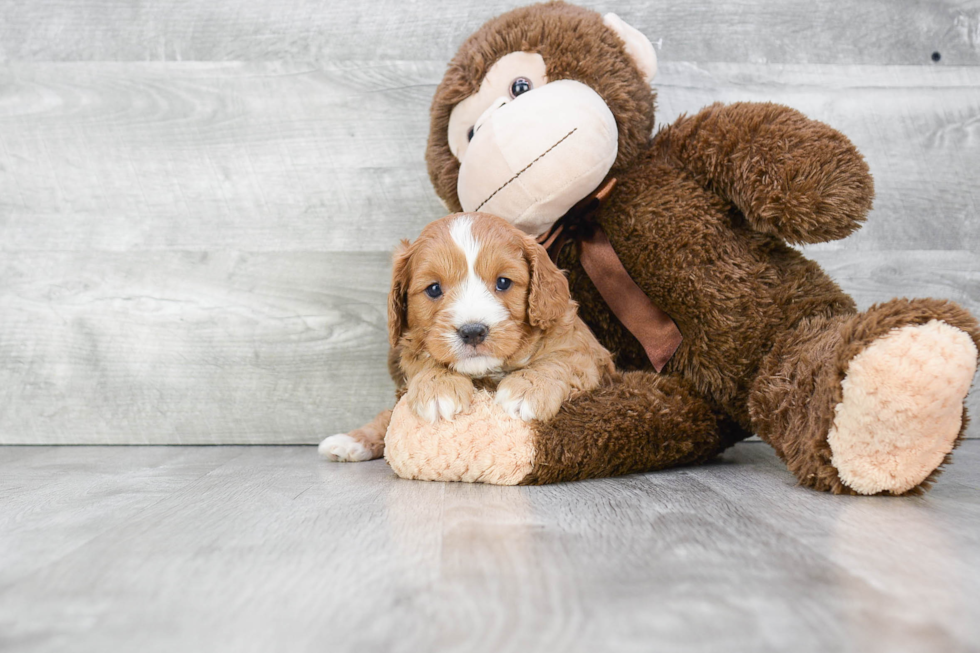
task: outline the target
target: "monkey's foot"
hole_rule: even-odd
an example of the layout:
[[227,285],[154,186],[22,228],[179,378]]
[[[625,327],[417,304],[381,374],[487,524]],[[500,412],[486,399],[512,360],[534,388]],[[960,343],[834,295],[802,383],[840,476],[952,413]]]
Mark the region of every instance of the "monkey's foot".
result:
[[961,431],[964,412],[963,403],[976,370],[978,351],[968,334],[939,320],[932,320],[925,324],[898,328],[873,342],[850,361],[846,376],[842,382],[843,399],[835,408],[835,420],[828,434],[833,463],[842,482],[860,494],[904,493],[921,484],[941,465],[954,446]]

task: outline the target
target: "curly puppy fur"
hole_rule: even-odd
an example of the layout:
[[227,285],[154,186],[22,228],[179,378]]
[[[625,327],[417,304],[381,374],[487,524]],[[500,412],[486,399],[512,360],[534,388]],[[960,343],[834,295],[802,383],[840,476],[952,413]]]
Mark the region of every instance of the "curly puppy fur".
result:
[[[904,325],[940,320],[980,340],[976,320],[956,304],[931,300],[895,301],[859,314],[854,303],[821,269],[786,243],[816,243],[845,237],[861,226],[873,204],[873,182],[863,157],[844,135],[789,108],[772,104],[714,105],[652,133],[655,97],[619,39],[596,12],[557,2],[518,9],[488,22],[461,45],[435,95],[426,160],[434,188],[451,209],[460,210],[456,190],[459,163],[447,146],[447,124],[452,107],[477,89],[484,74],[498,58],[516,50],[542,54],[549,80],[572,79],[590,85],[613,110],[619,131],[619,154],[612,171],[620,183],[596,216],[633,280],[676,322],[685,339],[661,376],[654,374],[641,346],[608,309],[581,266],[576,247],[566,247],[559,256],[581,316],[627,374],[621,383],[572,400],[549,424],[536,425],[536,463],[523,483],[540,483],[645,470],[703,461],[754,431],[770,443],[803,485],[838,493],[851,493],[833,466],[827,440],[849,362],[875,340]],[[909,491],[917,492],[935,480],[938,469]]]
[[[460,212],[428,224],[414,243],[406,243],[395,253],[388,319],[390,345],[400,352],[398,364],[407,381],[406,399],[416,414],[435,414],[425,406],[435,406],[445,419],[469,408],[476,385],[495,387],[497,402],[514,416],[526,420],[551,418],[571,395],[592,389],[616,377],[611,357],[577,316],[575,303],[570,298],[567,281],[538,243],[504,220],[492,215]],[[489,319],[487,312],[498,314],[485,338],[475,345],[464,344],[459,335],[461,306],[467,312],[464,321]],[[425,293],[435,281],[445,293],[434,299]],[[496,282],[503,277],[511,285],[505,290],[493,289]]]
[[[414,242],[404,241],[394,255],[388,306],[388,324],[391,353],[389,366],[413,418],[402,410],[400,419],[414,431],[425,426],[471,414],[471,404],[477,390],[493,391],[495,400],[510,416],[525,421],[550,419],[569,398],[620,378],[609,354],[577,316],[566,279],[539,243],[499,217],[478,213],[458,213],[429,223]],[[329,437],[320,445],[321,454],[332,460],[365,460],[381,456],[392,411],[383,411],[370,423],[349,433]],[[476,325],[485,329],[479,340],[464,341],[461,328]],[[508,282],[505,288],[497,286],[501,280]]]

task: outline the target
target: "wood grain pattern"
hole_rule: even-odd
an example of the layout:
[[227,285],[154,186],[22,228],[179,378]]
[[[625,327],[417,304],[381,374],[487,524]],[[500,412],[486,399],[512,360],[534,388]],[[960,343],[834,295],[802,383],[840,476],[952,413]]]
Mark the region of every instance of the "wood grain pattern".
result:
[[[308,0],[285,0],[275,3],[223,0],[203,3],[186,0],[120,6],[115,0],[38,0],[0,4],[0,61],[195,60],[199,61],[281,59],[329,61],[346,60],[449,60],[463,38],[493,16],[529,2],[521,0],[490,0],[479,3],[462,3],[449,0],[365,0],[353,4]],[[661,45],[661,57],[668,61],[720,61],[748,63],[930,64],[932,52],[940,51],[942,64],[980,64],[980,4],[975,0],[758,0],[724,1],[612,0],[601,2],[579,2],[601,12],[614,11]]]
[[122,527],[145,510],[241,454],[241,449],[214,447],[189,448],[141,447],[114,459],[111,449],[82,447],[58,449],[25,447],[2,448],[0,456],[0,494],[4,508],[0,514],[0,548],[4,553],[5,562],[0,568],[0,585],[7,587],[25,580],[58,560],[79,550],[113,529]]
[[954,250],[909,250],[897,252],[856,252],[849,250],[824,250],[807,246],[803,252],[818,263],[854,298],[860,309],[866,309],[875,303],[888,300],[895,296],[944,298],[957,302],[976,315],[980,315],[980,254],[976,251]]
[[0,262],[0,430],[0,443],[118,444],[311,443],[336,432],[349,430],[393,401],[393,388],[386,370],[387,340],[385,304],[390,276],[387,254],[289,253],[187,253],[26,252],[6,255]]
[[145,249],[281,251],[391,251],[395,243],[445,212],[433,194],[423,165],[428,104],[435,81],[432,64],[392,63],[315,68],[307,64],[97,64],[13,65],[0,75],[5,102],[0,103],[0,250],[124,250]]
[[[297,64],[38,64],[7,66],[0,115],[0,250],[241,249],[251,251],[390,251],[398,241],[445,212],[429,185],[423,161],[428,105],[444,62],[334,64],[319,68]],[[974,173],[980,163],[980,68],[713,65],[665,64],[658,81],[661,124],[717,101],[774,101],[792,106],[845,132],[866,155],[877,183],[876,208],[867,225],[850,239],[828,246],[858,249],[980,249],[980,195]]]
[[148,447],[34,448],[26,459],[19,448],[0,448],[0,551],[0,645],[6,651],[227,651],[619,651],[969,651],[980,636],[980,516],[974,490],[980,479],[980,442],[966,442],[937,486],[924,498],[836,497],[800,488],[767,446],[741,444],[711,466],[554,486],[511,488],[396,480],[382,461],[344,465],[319,461],[312,447]]

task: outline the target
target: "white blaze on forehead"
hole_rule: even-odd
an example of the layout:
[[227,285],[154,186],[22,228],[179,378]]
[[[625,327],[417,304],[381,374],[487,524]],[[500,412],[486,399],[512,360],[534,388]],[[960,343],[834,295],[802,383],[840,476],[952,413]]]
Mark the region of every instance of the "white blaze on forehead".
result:
[[481,323],[491,327],[507,319],[509,314],[501,302],[491,293],[486,284],[475,271],[475,263],[480,251],[480,245],[472,231],[472,218],[468,216],[460,216],[453,221],[450,227],[450,236],[464,254],[467,262],[467,276],[450,308],[453,319],[453,324],[458,328],[467,323]]
[[468,270],[471,274],[474,270],[474,265],[480,249],[480,246],[472,232],[472,216],[464,215],[453,220],[450,227],[450,235],[453,240],[463,251],[467,261]]

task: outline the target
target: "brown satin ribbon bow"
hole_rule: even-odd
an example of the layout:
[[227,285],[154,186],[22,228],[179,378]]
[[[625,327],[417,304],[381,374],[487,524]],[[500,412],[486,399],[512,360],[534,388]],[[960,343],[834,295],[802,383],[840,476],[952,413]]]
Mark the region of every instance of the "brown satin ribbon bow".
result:
[[578,203],[545,234],[537,239],[556,263],[563,246],[572,240],[578,242],[580,249],[580,260],[586,273],[616,317],[642,345],[652,365],[660,373],[682,342],[682,335],[671,317],[652,302],[646,294],[629,275],[600,225],[591,218],[612,192],[616,184],[616,178],[609,178],[594,192]]

